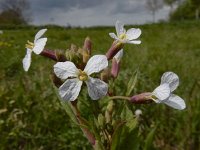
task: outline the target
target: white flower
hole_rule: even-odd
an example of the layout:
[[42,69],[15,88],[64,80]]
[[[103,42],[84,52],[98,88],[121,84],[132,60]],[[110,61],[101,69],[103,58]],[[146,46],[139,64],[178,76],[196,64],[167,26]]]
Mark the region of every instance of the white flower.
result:
[[124,24],[119,21],[117,21],[115,25],[116,30],[117,34],[117,35],[114,33],[109,33],[110,36],[116,40],[122,43],[138,44],[142,43],[141,42],[140,40],[136,40],[141,34],[141,30],[137,28],[136,30],[136,28],[132,28],[126,31],[124,27]]
[[185,109],[186,105],[183,99],[176,95],[172,93],[178,86],[179,84],[179,78],[175,73],[171,72],[167,72],[163,74],[161,78],[161,82],[160,86],[158,86],[152,93],[152,97],[151,95],[152,100],[153,100],[157,103],[164,103],[169,106],[173,108],[178,109],[180,110]]
[[39,31],[38,31],[36,35],[35,34],[34,43],[28,41],[28,43],[26,45],[27,52],[22,62],[23,63],[23,67],[25,71],[28,71],[29,68],[31,63],[31,56],[32,52],[33,52],[38,55],[39,54],[41,53],[45,46],[47,41],[47,38],[41,38],[41,37],[47,30],[48,29],[43,29]]
[[0,34],[3,34],[3,30],[0,30]]
[[90,97],[94,100],[95,100],[99,99],[107,94],[108,89],[108,85],[104,82],[99,79],[90,77],[91,73],[97,73],[106,68],[108,65],[107,57],[103,55],[95,55],[89,59],[84,70],[83,71],[75,67],[74,63],[73,63],[69,61],[63,62],[59,62],[54,65],[54,71],[57,77],[61,78],[62,79],[67,79],[59,88],[59,94],[63,100],[75,101],[78,96],[84,80],[88,88],[88,92]]

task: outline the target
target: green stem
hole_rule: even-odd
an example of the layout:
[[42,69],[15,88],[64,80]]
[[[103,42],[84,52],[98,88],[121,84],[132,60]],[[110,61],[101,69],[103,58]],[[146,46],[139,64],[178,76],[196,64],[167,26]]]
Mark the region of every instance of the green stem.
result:
[[115,99],[119,99],[128,100],[129,102],[130,98],[131,97],[121,96],[113,96],[109,98],[114,100]]

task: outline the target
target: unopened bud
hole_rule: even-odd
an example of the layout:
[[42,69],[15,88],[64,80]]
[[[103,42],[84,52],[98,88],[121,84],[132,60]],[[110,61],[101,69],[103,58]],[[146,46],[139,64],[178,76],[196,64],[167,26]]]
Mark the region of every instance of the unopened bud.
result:
[[71,46],[70,50],[74,52],[77,52],[78,50],[77,46],[75,44],[71,44]]
[[56,52],[51,50],[44,50],[39,54],[42,56],[46,57],[55,61],[57,61]]
[[106,110],[105,115],[106,123],[109,123],[111,121],[111,117],[110,113]]
[[89,37],[86,37],[84,43],[83,49],[87,50],[88,51],[88,55],[91,55],[92,43]]
[[106,56],[108,60],[110,60],[123,48],[124,44],[122,43],[120,43],[116,41],[114,41],[112,45],[108,51],[107,50]]
[[82,52],[83,59],[83,63],[85,63],[86,64],[90,57],[90,56],[87,50],[83,49]]
[[114,58],[113,57],[112,64],[111,73],[112,77],[116,78],[118,75],[120,68],[120,63],[117,63],[117,60]]
[[99,114],[98,117],[98,122],[100,126],[100,127],[104,128],[105,124],[105,117],[101,114]]
[[130,102],[137,104],[141,104],[150,103],[152,102],[151,97],[152,93],[148,92],[144,93],[142,93],[131,97],[130,100]]
[[114,104],[113,100],[109,101],[109,102],[107,106],[107,109],[109,113],[112,113],[113,112]]
[[64,54],[65,53],[61,50],[56,50],[56,54],[55,52],[57,60],[57,61],[62,62],[64,62],[68,60]]

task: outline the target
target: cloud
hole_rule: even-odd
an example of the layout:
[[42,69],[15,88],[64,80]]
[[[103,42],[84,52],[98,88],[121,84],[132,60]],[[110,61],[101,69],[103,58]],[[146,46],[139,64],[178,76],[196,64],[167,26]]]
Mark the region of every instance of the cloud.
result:
[[[30,1],[33,18],[33,23],[38,25],[43,24],[54,24],[65,25],[69,24],[73,26],[85,26],[108,25],[113,25],[116,20],[120,20],[125,23],[132,24],[139,24],[148,22],[152,20],[149,11],[146,9],[145,0],[88,0],[49,0],[47,1],[35,0]],[[164,8],[158,12],[156,17],[159,19],[166,18],[167,14],[168,14],[169,10],[168,8]]]

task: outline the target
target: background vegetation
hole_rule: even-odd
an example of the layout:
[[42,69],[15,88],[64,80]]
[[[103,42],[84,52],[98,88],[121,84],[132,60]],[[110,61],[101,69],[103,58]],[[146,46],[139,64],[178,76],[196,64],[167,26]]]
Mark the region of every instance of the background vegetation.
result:
[[[138,130],[141,136],[141,148],[146,139],[148,134],[155,129],[153,140],[151,144],[155,149],[196,149],[200,148],[200,122],[199,118],[200,114],[200,75],[200,71],[199,67],[200,63],[200,28],[199,30],[200,22],[189,21],[191,22],[158,24],[150,24],[138,26],[143,32],[141,37],[142,45],[125,45],[125,53],[122,62],[122,70],[117,80],[119,84],[115,87],[119,90],[124,87],[136,69],[139,69],[139,74],[136,86],[132,94],[134,94],[146,91],[151,91],[159,85],[161,75],[166,71],[172,71],[178,74],[180,78],[180,87],[176,90],[176,94],[182,97],[187,102],[187,108],[183,111],[175,110],[164,105],[153,104],[145,105],[132,105],[134,111],[137,107],[143,111]],[[22,66],[22,59],[25,54],[25,50],[24,46],[27,40],[33,40],[33,37],[40,27],[0,26],[4,33],[0,35],[0,117],[0,149],[58,149],[92,149],[78,127],[72,123],[61,106],[57,97],[51,81],[52,65],[55,63],[40,56],[33,55],[32,64],[28,73],[24,72]],[[109,47],[112,41],[108,34],[110,32],[114,32],[114,28],[106,27],[86,28],[82,29],[80,28],[70,29],[50,26],[46,35],[48,39],[46,48],[55,49],[69,49],[71,42],[81,47],[85,37],[89,35],[93,42],[93,54],[105,53]]]

